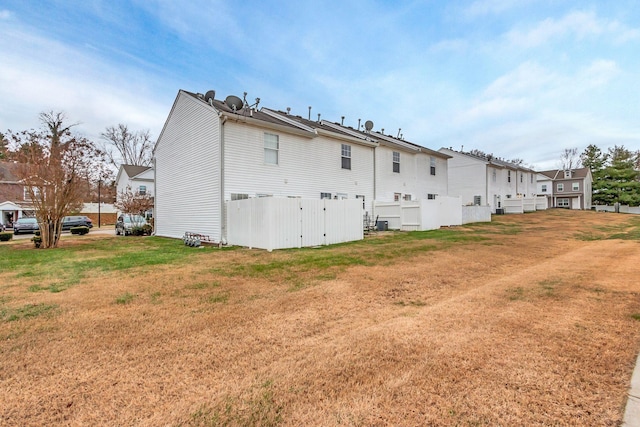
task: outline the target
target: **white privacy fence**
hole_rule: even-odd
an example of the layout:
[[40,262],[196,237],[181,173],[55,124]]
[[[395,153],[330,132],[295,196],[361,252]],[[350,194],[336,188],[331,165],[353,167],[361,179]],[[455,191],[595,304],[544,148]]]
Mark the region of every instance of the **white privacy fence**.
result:
[[506,214],[521,214],[527,212],[533,212],[537,210],[544,210],[548,208],[548,202],[546,196],[539,196],[535,197],[529,197],[509,198],[502,200],[502,208]]
[[362,201],[357,199],[343,200],[284,198],[255,198],[226,202],[227,244],[270,250],[325,245],[363,239],[363,216]]
[[443,226],[462,225],[462,206],[460,197],[448,197],[442,196],[429,200],[424,199],[416,201],[388,202],[374,202],[374,212],[378,221],[387,221],[389,229],[408,231],[420,231],[437,229]]
[[622,205],[618,204],[613,206],[605,205],[594,205],[596,211],[601,212],[616,212],[623,213],[640,214],[640,207],[631,207],[627,205]]

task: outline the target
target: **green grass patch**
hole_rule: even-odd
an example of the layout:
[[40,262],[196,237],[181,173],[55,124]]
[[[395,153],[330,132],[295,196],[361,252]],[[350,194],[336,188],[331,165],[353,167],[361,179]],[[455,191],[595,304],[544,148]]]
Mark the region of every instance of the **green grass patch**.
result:
[[[193,251],[184,245],[181,240],[155,237],[140,239],[120,239],[115,237],[96,240],[91,240],[65,247],[63,243],[61,248],[42,250],[35,250],[31,248],[17,248],[13,245],[9,246],[0,246],[0,271],[13,273],[15,278],[30,279],[31,285],[38,285],[55,293],[78,284],[85,278],[96,273],[148,268],[159,265],[176,265],[213,250]],[[48,288],[46,282],[54,282],[55,286]],[[32,291],[36,291],[35,286]]]
[[426,306],[426,302],[419,300],[411,300],[409,301],[400,301],[393,303],[396,305],[404,307],[411,306],[415,307],[419,307]]
[[44,315],[53,315],[57,310],[59,305],[39,303],[41,304],[29,304],[16,308],[4,307],[0,308],[0,318],[2,321],[9,322],[36,317]]
[[636,320],[640,321],[640,313],[635,313],[630,316],[635,320]]
[[136,296],[136,295],[127,292],[127,293],[124,294],[117,297],[115,301],[116,304],[128,304],[132,302]]
[[283,424],[284,405],[277,401],[273,388],[273,382],[269,380],[259,385],[254,386],[241,396],[227,396],[214,406],[204,405],[191,415],[190,425],[197,426],[251,426],[274,427]]
[[226,291],[225,292],[221,292],[213,295],[211,295],[206,298],[206,302],[212,304],[225,304],[228,302],[229,298],[229,293],[230,292]]
[[185,289],[192,289],[196,290],[203,289],[207,289],[220,287],[220,282],[216,281],[208,282],[203,282],[197,282],[193,284],[188,285]]
[[524,288],[520,287],[514,287],[516,288],[511,288],[507,289],[507,295],[509,299],[509,300],[513,301],[524,300],[525,298],[525,293]]

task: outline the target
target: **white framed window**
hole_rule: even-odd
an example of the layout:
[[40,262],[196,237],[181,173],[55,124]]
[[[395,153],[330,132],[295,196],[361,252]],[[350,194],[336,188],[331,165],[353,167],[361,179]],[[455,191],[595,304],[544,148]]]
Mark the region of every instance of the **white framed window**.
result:
[[392,169],[394,173],[399,173],[400,171],[400,153],[395,151],[392,153],[393,159]]
[[564,190],[564,184],[562,183],[558,183],[557,186],[557,191],[559,192],[563,192]]
[[430,175],[436,176],[436,161],[435,157],[430,157]]
[[546,192],[547,190],[547,186],[546,184],[542,184],[541,187],[541,192]]
[[493,169],[492,172],[492,181],[495,182],[496,182],[497,178],[497,173],[495,169]]
[[557,206],[560,207],[569,207],[569,199],[567,198],[560,198],[558,199],[557,200]]
[[430,192],[427,196],[428,201],[429,200],[433,200],[436,199],[436,194],[431,194]]
[[403,196],[403,200],[406,201],[411,201],[412,199],[412,198],[411,194],[406,194]]
[[279,136],[274,134],[264,133],[264,160],[265,164],[277,165],[279,160]]
[[[28,186],[24,186],[24,188],[23,193],[24,191],[23,198],[25,200],[32,200],[31,197],[29,193],[29,188]],[[40,189],[37,187],[31,187],[31,189],[33,192],[34,197],[39,197],[40,193]]]
[[342,169],[351,169],[351,146],[347,144],[342,144],[341,147],[341,165]]
[[146,186],[144,185],[140,185],[138,188],[138,194],[141,195],[146,195]]
[[509,182],[510,184],[511,180],[511,171],[508,171],[507,178],[507,182]]
[[249,195],[244,193],[231,193],[231,199],[232,201],[237,200],[249,199]]
[[520,182],[523,183],[523,173],[521,173],[520,176]]
[[335,198],[339,200],[343,200],[348,198],[348,195],[344,193],[337,193]]
[[580,187],[579,188],[579,183],[577,182],[573,182],[572,185],[572,191],[579,191]]
[[320,198],[323,199],[331,199],[333,194],[325,192],[321,192],[320,194]]
[[474,195],[474,205],[479,205],[477,206],[481,205],[481,197],[480,195],[476,195],[475,197]]
[[400,194],[402,193],[394,193],[394,201],[396,202],[400,201],[402,195]]

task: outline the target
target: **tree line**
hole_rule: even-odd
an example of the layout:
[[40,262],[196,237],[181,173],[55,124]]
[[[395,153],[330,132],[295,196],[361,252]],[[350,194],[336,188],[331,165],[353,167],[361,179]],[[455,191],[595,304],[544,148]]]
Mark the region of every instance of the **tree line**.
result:
[[79,123],[70,123],[63,112],[42,112],[39,117],[42,127],[38,130],[9,131],[0,134],[0,161],[14,161],[17,178],[24,186],[39,224],[43,248],[57,247],[62,229],[62,219],[71,213],[78,212],[83,203],[100,200],[114,203],[123,213],[151,204],[149,195],[119,198],[130,205],[118,205],[115,195],[115,172],[121,164],[147,166],[151,164],[153,146],[149,131],[131,131],[123,124],[108,127],[101,135],[103,141],[99,144],[74,132],[73,128]]

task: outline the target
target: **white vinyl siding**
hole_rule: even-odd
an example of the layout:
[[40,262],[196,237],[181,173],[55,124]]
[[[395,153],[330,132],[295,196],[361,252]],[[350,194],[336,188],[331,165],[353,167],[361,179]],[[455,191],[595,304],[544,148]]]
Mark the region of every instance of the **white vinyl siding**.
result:
[[261,194],[268,194],[274,197],[288,197],[292,196],[316,199],[324,193],[330,194],[345,193],[349,199],[354,199],[356,194],[364,194],[368,200],[373,200],[373,184],[372,180],[373,160],[373,148],[350,143],[350,150],[353,161],[351,170],[342,170],[340,161],[335,157],[341,153],[342,143],[338,140],[321,135],[313,138],[281,132],[279,136],[278,168],[264,163],[264,128],[228,121],[225,125],[225,179],[224,198],[229,201],[232,193],[247,193],[251,198]]
[[156,176],[155,189],[155,219],[156,235],[179,238],[187,231],[208,235],[215,240],[221,239],[221,223],[222,213],[219,194],[220,184],[220,123],[216,110],[180,91],[157,143],[155,153]]

